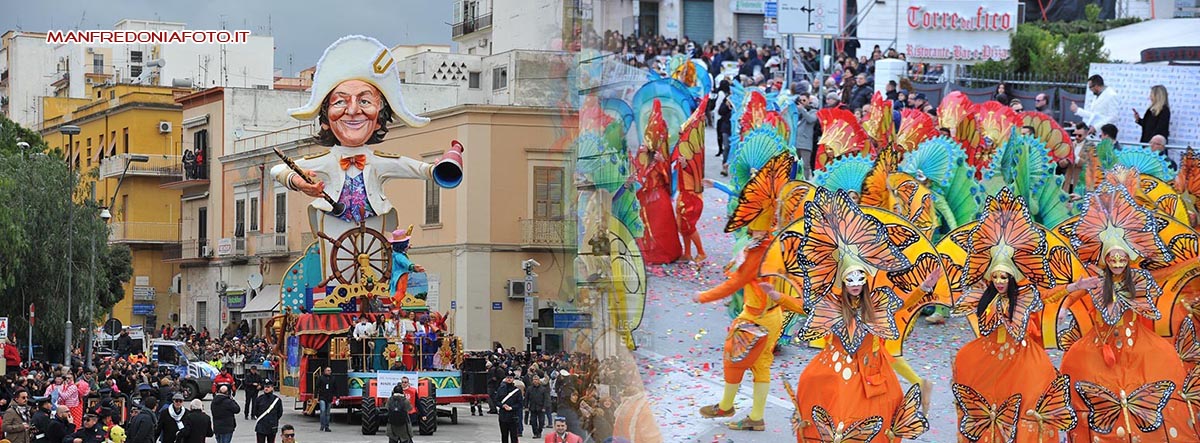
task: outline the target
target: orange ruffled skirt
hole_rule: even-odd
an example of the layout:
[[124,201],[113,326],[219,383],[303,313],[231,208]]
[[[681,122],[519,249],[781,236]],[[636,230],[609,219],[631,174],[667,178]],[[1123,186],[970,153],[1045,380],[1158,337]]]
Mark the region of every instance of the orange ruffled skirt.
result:
[[[996,335],[1002,333],[998,330],[991,335],[979,337],[965,345],[956,355],[953,367],[953,379],[955,383],[966,385],[978,392],[992,404],[999,404],[1018,392],[1021,396],[1016,437],[1014,441],[1019,443],[1058,442],[1058,431],[1049,426],[1044,426],[1039,437],[1038,423],[1028,420],[1025,412],[1034,408],[1039,398],[1057,376],[1057,372],[1041,343],[1040,337],[1030,334],[1022,341],[1016,341],[1009,337],[1002,343],[997,343]],[[984,433],[978,443],[995,443],[1004,441],[1002,437]],[[958,439],[960,443],[970,441],[960,432]],[[960,423],[963,411],[956,407]],[[1030,325],[1036,328],[1036,324],[1031,321]]]
[[[902,403],[904,393],[897,377],[891,366],[892,358],[879,339],[870,336],[861,346],[856,354],[849,354],[836,337],[830,336],[829,343],[806,367],[800,377],[796,392],[799,414],[805,421],[813,422],[812,408],[818,404],[830,414],[836,428],[838,422],[844,422],[847,426],[873,416],[880,416],[884,421],[882,430],[871,442],[887,443],[886,430],[890,427],[892,416]],[[808,426],[801,429],[797,435],[797,441],[821,441],[817,426]]]
[[[1131,312],[1127,312],[1118,325],[1110,328],[1096,318],[1097,328],[1088,331],[1064,354],[1061,371],[1070,376],[1072,384],[1072,402],[1080,421],[1069,435],[1069,442],[1080,443],[1129,442],[1131,433],[1142,442],[1200,442],[1200,438],[1189,424],[1187,408],[1178,394],[1185,374],[1183,364],[1171,343],[1153,332]],[[1162,426],[1150,433],[1143,433],[1135,426],[1126,430],[1124,420],[1118,419],[1109,434],[1099,434],[1088,427],[1088,407],[1075,388],[1075,382],[1083,380],[1100,385],[1114,393],[1131,393],[1147,383],[1165,380],[1175,382],[1175,390],[1163,411],[1164,419]]]

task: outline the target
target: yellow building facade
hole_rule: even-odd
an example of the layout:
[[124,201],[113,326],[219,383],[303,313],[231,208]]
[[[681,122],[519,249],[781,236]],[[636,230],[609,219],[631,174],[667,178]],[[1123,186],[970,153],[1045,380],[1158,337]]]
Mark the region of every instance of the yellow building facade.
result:
[[[124,285],[125,297],[113,308],[112,315],[126,325],[137,324],[155,327],[166,322],[177,323],[179,308],[177,281],[178,265],[163,262],[163,249],[179,243],[179,220],[180,190],[161,188],[161,184],[181,174],[180,128],[182,109],[174,98],[192,92],[186,89],[131,85],[97,85],[88,89],[90,99],[43,97],[41,134],[51,149],[59,149],[79,174],[82,196],[94,198],[99,206],[109,208],[111,214],[109,243],[128,245],[132,251],[133,279]],[[80,133],[70,137],[60,132],[65,125],[79,126]]]

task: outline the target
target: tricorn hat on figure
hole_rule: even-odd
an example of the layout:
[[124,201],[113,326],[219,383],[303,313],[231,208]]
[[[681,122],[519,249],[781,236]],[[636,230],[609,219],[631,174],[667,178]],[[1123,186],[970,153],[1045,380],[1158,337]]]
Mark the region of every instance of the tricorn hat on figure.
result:
[[373,38],[360,35],[351,35],[340,38],[326,49],[317,64],[309,99],[306,104],[298,108],[289,109],[290,116],[299,120],[311,120],[318,116],[323,102],[328,94],[340,83],[351,80],[360,80],[370,84],[378,89],[394,113],[409,126],[420,127],[429,123],[429,119],[418,116],[406,108],[403,102],[398,68],[389,48]]

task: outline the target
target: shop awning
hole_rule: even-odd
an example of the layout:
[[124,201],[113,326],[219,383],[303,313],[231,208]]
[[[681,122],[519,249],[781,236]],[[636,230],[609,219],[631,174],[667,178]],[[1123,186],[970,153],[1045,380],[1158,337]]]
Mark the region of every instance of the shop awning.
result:
[[241,309],[242,319],[250,320],[255,319],[264,319],[269,318],[279,313],[280,301],[280,285],[266,285],[262,289],[257,291],[257,295],[247,303],[245,307]]

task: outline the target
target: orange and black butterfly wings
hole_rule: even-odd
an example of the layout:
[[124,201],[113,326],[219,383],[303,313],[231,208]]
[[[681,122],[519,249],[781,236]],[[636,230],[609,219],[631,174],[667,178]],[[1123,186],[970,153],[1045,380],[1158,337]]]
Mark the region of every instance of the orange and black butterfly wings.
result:
[[1162,412],[1175,388],[1175,384],[1168,380],[1157,381],[1143,385],[1123,398],[1104,387],[1087,381],[1075,381],[1075,389],[1089,409],[1088,421],[1090,429],[1098,433],[1105,434],[1112,432],[1115,423],[1123,417],[1123,413],[1128,412],[1135,426],[1143,432],[1153,432],[1162,426],[1164,418]]
[[696,110],[685,123],[677,143],[677,148],[674,153],[674,160],[677,166],[679,187],[682,191],[699,193],[703,192],[702,181],[704,177],[704,110],[708,100],[708,96],[704,95]]
[[921,393],[919,384],[913,384],[907,391],[901,404],[894,414],[886,434],[891,439],[915,439],[927,431],[930,426],[925,415],[921,410],[920,401]]
[[1074,316],[1070,316],[1068,320],[1067,326],[1057,333],[1058,346],[1061,350],[1066,351],[1082,337],[1082,331]]
[[985,435],[991,436],[998,434],[1006,443],[1012,443],[1016,435],[1020,409],[1021,397],[1019,393],[1013,395],[1000,404],[996,405],[989,403],[987,399],[969,386],[953,383],[952,388],[956,400],[956,404],[962,414],[959,424],[959,432],[970,441],[977,441]]
[[1068,431],[1073,430],[1077,423],[1077,417],[1070,400],[1070,379],[1068,375],[1059,374],[1051,383],[1039,399],[1032,410],[1028,411],[1027,415],[1031,415],[1039,426],[1047,425],[1059,430]]
[[1004,188],[996,197],[988,197],[985,212],[978,225],[971,231],[967,248],[968,256],[966,266],[967,273],[965,285],[970,286],[982,279],[997,252],[994,248],[1005,248],[1004,254],[1010,257],[1017,271],[1036,284],[1045,283],[1044,257],[1046,246],[1045,233],[1034,223],[1023,198],[1014,195],[1008,188]]
[[833,418],[822,406],[816,405],[812,409],[813,423],[817,428],[821,443],[870,443],[882,429],[883,423],[882,417],[872,416],[844,426],[841,421],[836,423]]
[[[819,188],[813,201],[806,203],[805,216],[806,233],[801,249],[801,262],[808,271],[805,277],[805,290],[813,296],[825,293],[834,285],[840,261],[850,258],[855,259],[875,268],[886,271],[897,271],[910,266],[908,260],[892,242],[886,227],[875,217],[865,214],[859,206],[853,202],[845,191],[835,193],[824,188]],[[844,257],[848,254],[854,257]]]
[[1200,364],[1200,345],[1197,341],[1194,324],[1190,316],[1183,318],[1175,343],[1175,347],[1178,354],[1183,361],[1194,364]]
[[784,152],[769,159],[765,165],[751,177],[739,197],[739,201],[725,228],[725,233],[733,232],[748,225],[760,216],[775,217],[774,211],[780,191],[787,182],[791,180],[791,176],[795,161],[791,154]]

